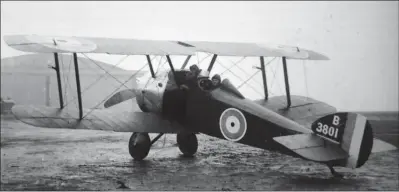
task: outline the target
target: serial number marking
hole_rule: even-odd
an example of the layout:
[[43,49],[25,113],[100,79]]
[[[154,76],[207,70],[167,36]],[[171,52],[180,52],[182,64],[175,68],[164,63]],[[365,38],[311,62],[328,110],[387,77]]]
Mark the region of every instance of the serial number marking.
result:
[[338,135],[339,129],[331,126],[329,126],[325,124],[323,126],[323,124],[319,122],[318,125],[317,129],[316,127],[316,132],[323,134],[323,135],[332,137],[336,139],[338,138]]

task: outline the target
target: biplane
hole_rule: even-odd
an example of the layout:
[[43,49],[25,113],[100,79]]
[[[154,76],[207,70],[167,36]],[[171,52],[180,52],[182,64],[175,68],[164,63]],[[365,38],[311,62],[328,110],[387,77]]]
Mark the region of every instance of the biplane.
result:
[[[128,145],[130,155],[136,160],[142,160],[148,155],[152,145],[165,134],[176,134],[177,145],[184,156],[192,156],[197,152],[198,146],[197,134],[201,133],[218,138],[284,154],[327,165],[334,176],[341,176],[332,167],[341,167],[358,168],[365,164],[371,153],[397,149],[392,145],[373,137],[373,130],[367,118],[363,115],[351,112],[338,112],[334,107],[311,98],[290,94],[287,66],[287,60],[330,60],[324,54],[302,48],[284,46],[272,47],[251,43],[149,40],[100,38],[88,37],[56,37],[32,35],[9,35],[3,37],[8,46],[21,51],[54,54],[55,62],[54,69],[58,78],[59,107],[29,106],[14,105],[11,112],[22,122],[38,127],[100,130],[132,133]],[[104,53],[118,55],[140,55],[146,57],[151,75],[145,86],[118,91],[103,104],[106,109],[84,109],[82,103],[77,53]],[[257,100],[248,99],[228,80],[217,74],[210,78],[210,73],[217,59],[226,56],[242,56],[259,58],[259,69],[262,73],[263,86],[265,98]],[[58,56],[61,52],[73,54],[77,88],[78,110],[66,109],[63,102]],[[286,96],[269,97],[265,69],[265,57],[282,57],[286,92]],[[207,69],[201,70],[196,64],[186,68],[191,56],[199,52],[211,54],[212,58]],[[150,55],[166,57],[170,69],[164,73],[155,74]],[[135,99],[141,111],[118,112],[111,110],[111,107],[130,99]],[[187,57],[179,70],[176,68],[170,57],[176,55]],[[150,139],[149,132],[158,134],[154,139]]]

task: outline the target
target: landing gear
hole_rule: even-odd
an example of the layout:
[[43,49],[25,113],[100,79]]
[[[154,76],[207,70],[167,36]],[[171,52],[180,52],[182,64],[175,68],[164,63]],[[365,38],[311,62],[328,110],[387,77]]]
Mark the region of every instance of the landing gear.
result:
[[334,177],[338,178],[342,178],[344,175],[339,173],[335,171],[333,167],[329,165],[327,165],[330,170],[330,171]]
[[151,141],[149,136],[148,133],[133,133],[131,137],[130,138],[128,146],[129,146],[129,152],[130,154],[134,159],[139,161],[143,159],[148,155],[151,145]]
[[196,135],[193,133],[178,133],[176,137],[178,146],[180,150],[183,154],[183,156],[187,157],[191,157],[197,152],[198,146],[198,141]]
[[[129,148],[129,152],[133,159],[139,161],[144,159],[149,153],[149,151],[153,143],[155,143],[159,138],[163,136],[163,133],[161,133],[152,140],[150,138],[148,134],[149,133],[133,133],[131,137],[130,138],[128,146]],[[185,156],[193,156],[197,151],[198,147],[198,143],[196,135],[193,133],[181,133],[177,134],[177,143],[180,150],[183,154]]]

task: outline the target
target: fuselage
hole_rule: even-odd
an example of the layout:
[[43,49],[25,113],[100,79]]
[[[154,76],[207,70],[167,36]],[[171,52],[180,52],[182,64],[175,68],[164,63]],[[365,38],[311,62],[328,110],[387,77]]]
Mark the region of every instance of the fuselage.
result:
[[230,140],[223,135],[220,126],[221,113],[228,108],[233,108],[242,112],[245,117],[247,126],[245,135],[236,142],[268,150],[277,150],[294,156],[296,155],[273,140],[273,137],[288,135],[310,131],[293,121],[288,120],[274,112],[248,99],[238,97],[234,94],[234,90],[222,86],[209,90],[205,91],[198,86],[197,78],[190,75],[190,71],[183,70],[175,71],[175,77],[171,71],[159,74],[155,79],[151,78],[146,82],[142,82],[139,93],[137,97],[137,102],[141,109],[146,112],[160,113],[165,117],[172,121],[177,121],[189,131],[203,133],[217,138]]

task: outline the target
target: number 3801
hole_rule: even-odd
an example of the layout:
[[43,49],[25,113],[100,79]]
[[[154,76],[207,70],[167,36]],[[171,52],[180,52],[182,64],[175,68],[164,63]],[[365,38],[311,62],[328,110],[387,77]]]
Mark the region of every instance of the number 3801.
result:
[[316,132],[321,133],[324,135],[332,137],[336,139],[337,139],[338,135],[338,133],[339,129],[334,127],[330,127],[327,125],[323,125],[323,124],[319,122],[318,125],[317,129],[316,127]]

